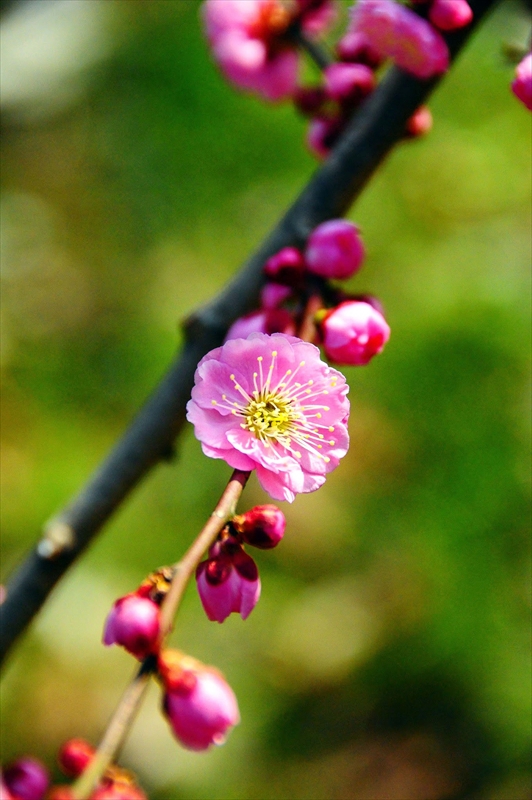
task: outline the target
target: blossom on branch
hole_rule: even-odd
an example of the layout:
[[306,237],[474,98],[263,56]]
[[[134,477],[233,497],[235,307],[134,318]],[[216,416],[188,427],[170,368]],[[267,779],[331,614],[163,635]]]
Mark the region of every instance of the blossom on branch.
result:
[[318,348],[294,337],[281,334],[266,335],[258,333],[245,339],[233,339],[207,354],[198,365],[191,399],[187,405],[187,419],[195,426],[195,434],[207,456],[224,459],[231,467],[241,470],[256,470],[260,484],[274,499],[292,502],[296,494],[314,491],[324,483],[326,474],[336,468],[348,449],[347,417],[349,413],[348,388],[344,376],[321,361]]
[[224,549],[219,553],[200,563],[196,571],[196,577],[198,590],[203,607],[209,619],[221,623],[232,613],[239,613],[244,621],[249,615],[259,600],[261,589],[261,584],[256,564],[252,557],[245,553],[238,543],[234,548]]
[[383,316],[374,306],[367,302],[353,301],[346,301],[327,313],[320,323],[321,332],[325,354],[333,362],[342,365],[362,366],[367,364],[374,356],[381,352],[390,336],[390,329]]
[[446,42],[437,30],[413,11],[391,0],[360,0],[354,7],[350,31],[363,33],[370,47],[383,58],[391,58],[397,66],[423,80],[446,71],[449,63],[449,54]]

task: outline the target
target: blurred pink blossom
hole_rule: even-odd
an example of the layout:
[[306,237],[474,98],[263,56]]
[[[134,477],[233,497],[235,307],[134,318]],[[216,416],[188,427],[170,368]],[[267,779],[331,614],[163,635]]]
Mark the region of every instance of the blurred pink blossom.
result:
[[413,11],[391,0],[358,0],[353,10],[350,32],[359,32],[364,34],[371,48],[382,57],[391,58],[397,66],[422,79],[426,79],[446,71],[449,63],[449,54],[446,42],[437,30]]
[[254,92],[271,101],[281,100],[290,96],[296,87],[298,64],[298,57],[294,47],[282,38],[291,22],[290,13],[278,0],[207,0],[203,5],[203,17],[206,34],[212,49],[213,56],[228,80],[244,90]]
[[344,376],[321,361],[318,348],[294,337],[281,334],[268,335],[257,333],[246,339],[233,339],[207,354],[198,364],[192,396],[187,406],[187,418],[195,426],[195,434],[207,456],[224,459],[232,468],[243,470],[256,470],[260,485],[275,499],[293,502],[295,494],[314,491],[324,483],[327,473],[336,468],[348,449],[347,418],[349,413],[348,388]]

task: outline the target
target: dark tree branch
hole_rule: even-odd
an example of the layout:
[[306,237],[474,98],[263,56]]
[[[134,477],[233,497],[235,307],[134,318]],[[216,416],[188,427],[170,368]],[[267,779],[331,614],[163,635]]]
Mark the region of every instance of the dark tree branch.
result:
[[[268,237],[233,279],[214,300],[191,316],[184,324],[185,343],[182,351],[121,439],[85,487],[45,529],[44,537],[23,562],[7,586],[6,598],[0,609],[0,660],[4,659],[14,641],[27,626],[43,604],[54,586],[128,494],[156,463],[168,457],[185,420],[185,406],[190,396],[196,365],[206,352],[222,343],[227,329],[234,320],[256,305],[263,280],[262,267],[266,259],[285,246],[303,245],[312,229],[323,221],[343,215],[395,144],[402,140],[407,119],[427,98],[440,80],[421,81],[397,69],[393,68],[352,119],[328,160],[314,175],[305,189]],[[476,19],[467,28],[447,37],[453,59],[486,13],[496,4],[496,0],[471,0]]]

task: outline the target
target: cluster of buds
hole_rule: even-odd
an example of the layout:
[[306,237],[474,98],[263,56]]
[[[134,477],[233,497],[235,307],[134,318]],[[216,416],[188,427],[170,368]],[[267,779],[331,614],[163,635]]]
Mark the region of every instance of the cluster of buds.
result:
[[288,98],[293,94],[297,81],[299,62],[295,36],[299,30],[306,35],[314,35],[325,30],[334,17],[334,8],[332,0],[253,0],[206,0],[202,8],[204,25],[214,59],[227,79],[238,88],[254,93],[269,101],[276,101]]
[[261,584],[256,563],[244,549],[244,544],[263,549],[270,549],[276,546],[283,537],[286,523],[283,513],[274,505],[264,505],[255,507],[244,514],[235,516],[226,526],[213,546],[209,550],[208,559],[199,564],[196,571],[196,578],[199,595],[204,609],[209,619],[221,623],[232,613],[239,613],[243,620],[247,618],[257,603],[261,593]]
[[323,222],[311,234],[303,251],[293,247],[283,248],[266,262],[264,271],[267,281],[261,293],[261,309],[238,319],[228,331],[227,339],[244,338],[253,332],[294,334],[299,332],[309,288],[317,290],[322,297],[327,299],[327,308],[315,308],[314,323],[315,343],[323,346],[326,357],[334,364],[357,366],[365,365],[382,350],[389,338],[390,331],[379,302],[370,295],[349,295],[328,284],[329,279],[344,280],[356,274],[363,264],[365,251],[358,227],[350,221],[340,219]]
[[[118,644],[138,659],[143,660],[151,656],[157,658],[157,673],[164,687],[163,710],[178,741],[188,749],[203,750],[214,744],[222,744],[228,729],[239,721],[238,706],[232,690],[218,671],[176,651],[161,649],[160,606],[170,588],[173,572],[171,568],[163,567],[148,576],[135,592],[118,599],[114,604],[105,623],[103,641],[105,645]],[[87,765],[87,752],[82,749],[78,752],[72,743],[67,753],[62,751],[60,759],[67,774],[79,774]],[[94,794],[90,800],[142,800],[143,794],[118,794],[117,784],[118,778],[116,771],[112,774],[106,773],[106,779],[114,779],[113,794]],[[68,795],[58,795],[52,800],[68,800]],[[256,571],[253,560],[242,553],[251,563]],[[104,791],[111,792],[107,784]]]
[[[294,96],[296,108],[312,118],[307,137],[307,143],[311,151],[319,157],[325,158],[338,139],[351,115],[375,88],[377,84],[375,73],[386,59],[390,59],[397,65],[419,78],[425,79],[446,71],[449,61],[449,54],[446,42],[436,28],[447,32],[469,24],[472,18],[472,11],[466,0],[415,0],[430,4],[428,12],[430,23],[412,10],[391,0],[359,0],[355,7],[346,33],[335,46],[338,62],[325,67],[322,85],[298,87]],[[432,128],[432,117],[428,108],[422,105],[407,121],[405,136],[416,137],[427,133]]]
[[[71,785],[61,784],[50,786],[50,777],[47,770],[41,762],[36,759],[27,756],[18,759],[4,768],[0,778],[0,800],[74,800]],[[107,769],[98,784],[91,793],[88,800],[147,800],[147,796],[138,786],[134,774],[112,763]],[[95,754],[94,749],[86,740],[77,738],[69,740],[62,745],[58,754],[58,765],[67,777],[76,779],[84,772]]]

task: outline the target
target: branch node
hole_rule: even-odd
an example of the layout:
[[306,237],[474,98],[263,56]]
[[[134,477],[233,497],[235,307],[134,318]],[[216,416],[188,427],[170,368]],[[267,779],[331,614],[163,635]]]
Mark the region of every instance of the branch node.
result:
[[75,533],[71,526],[63,522],[53,521],[46,527],[44,535],[37,546],[37,551],[38,555],[47,560],[54,560],[66,550],[72,549],[75,543]]

